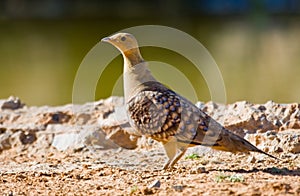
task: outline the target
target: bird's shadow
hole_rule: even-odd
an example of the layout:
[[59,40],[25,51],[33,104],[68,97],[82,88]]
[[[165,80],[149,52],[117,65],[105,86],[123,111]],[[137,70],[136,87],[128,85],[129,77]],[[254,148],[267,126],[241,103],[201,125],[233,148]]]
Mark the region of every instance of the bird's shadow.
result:
[[267,168],[261,169],[256,168],[250,169],[252,170],[238,169],[234,170],[226,169],[214,169],[207,171],[219,171],[228,172],[245,173],[252,173],[261,172],[268,173],[273,175],[290,176],[300,176],[300,168],[294,169],[296,170],[291,170],[285,167],[281,168],[275,167],[271,167]]

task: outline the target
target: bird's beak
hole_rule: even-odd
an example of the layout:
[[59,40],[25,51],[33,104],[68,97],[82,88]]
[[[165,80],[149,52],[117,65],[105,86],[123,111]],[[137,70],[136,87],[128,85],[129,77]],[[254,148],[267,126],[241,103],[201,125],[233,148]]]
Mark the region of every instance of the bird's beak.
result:
[[106,37],[102,39],[101,38],[101,42],[105,42],[110,43],[111,42],[111,38],[110,37]]

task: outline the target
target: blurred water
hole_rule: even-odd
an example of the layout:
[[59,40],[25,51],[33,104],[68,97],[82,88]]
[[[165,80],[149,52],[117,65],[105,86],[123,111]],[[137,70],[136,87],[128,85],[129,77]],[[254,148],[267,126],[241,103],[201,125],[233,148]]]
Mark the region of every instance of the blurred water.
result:
[[[142,23],[138,21],[133,21],[127,24],[116,21],[90,20],[78,20],[28,21],[24,20],[12,21],[1,20],[0,25],[0,99],[13,95],[20,97],[24,102],[30,105],[58,105],[72,102],[72,90],[75,74],[83,58],[92,47],[99,42],[101,38],[121,29]],[[279,102],[299,102],[300,92],[299,84],[300,64],[300,26],[298,20],[292,19],[278,25],[271,22],[266,25],[262,26],[236,21],[205,21],[194,19],[196,20],[180,28],[194,36],[206,46],[218,64],[223,76],[227,92],[227,99],[229,103],[240,100],[246,100],[258,103],[263,103],[270,99]],[[171,51],[155,48],[143,48],[142,51],[146,60],[168,61],[167,63],[173,65],[189,77],[198,95],[202,101],[210,101],[210,96],[206,85],[200,74],[196,72],[191,63],[183,57]],[[97,88],[95,99],[105,98],[111,95],[122,95],[122,89],[112,90],[122,71],[122,60],[119,55],[107,68],[99,80],[99,84],[105,84],[105,88]],[[188,93],[183,88],[180,93],[184,95]]]

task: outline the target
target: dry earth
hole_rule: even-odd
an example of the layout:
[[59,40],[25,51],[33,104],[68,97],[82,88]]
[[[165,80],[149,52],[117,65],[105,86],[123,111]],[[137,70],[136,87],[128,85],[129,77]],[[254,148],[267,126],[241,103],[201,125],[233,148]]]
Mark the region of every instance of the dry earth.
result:
[[[172,195],[300,195],[300,153],[299,104],[277,104],[271,101],[261,105],[252,104],[245,102],[240,102],[225,106],[213,103],[198,103],[197,105],[233,131],[243,136],[260,148],[282,159],[275,160],[263,155],[255,153],[249,154],[235,154],[214,151],[204,147],[191,148],[179,162],[173,170],[164,171],[160,169],[165,161],[166,157],[160,144],[148,139],[130,136],[131,131],[123,117],[115,117],[124,112],[117,109],[123,106],[123,98],[113,98],[76,106],[70,105],[55,107],[28,107],[15,98],[0,101],[0,189],[1,195],[139,195],[143,194]],[[105,140],[108,136],[112,140]]]

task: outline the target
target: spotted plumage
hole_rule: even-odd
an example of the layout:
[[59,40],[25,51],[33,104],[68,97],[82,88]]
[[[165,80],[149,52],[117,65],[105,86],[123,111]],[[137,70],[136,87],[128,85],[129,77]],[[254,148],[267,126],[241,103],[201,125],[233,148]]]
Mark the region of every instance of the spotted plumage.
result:
[[274,158],[277,158],[260,150],[244,139],[234,134],[226,129],[213,119],[189,101],[175,92],[166,87],[157,81],[151,74],[147,67],[147,63],[142,58],[138,49],[138,45],[136,40],[131,34],[125,33],[119,33],[102,40],[111,43],[121,51],[124,59],[124,88],[126,107],[130,125],[135,129],[138,135],[145,135],[163,143],[167,155],[169,159],[163,168],[172,167],[182,156],[188,147],[196,145],[208,146],[218,150],[234,152],[247,152],[252,151],[262,153]]
[[[181,123],[180,125],[183,109],[184,109],[181,105],[179,97],[174,92],[170,90],[166,90],[166,88],[158,83],[154,82],[148,82],[139,87],[144,89],[138,89],[137,93],[129,100],[127,106],[127,110],[130,118],[130,123],[138,130],[144,135],[151,137],[159,141],[167,142],[169,139],[169,137],[179,134]],[[191,133],[192,137],[195,135],[195,131]]]

